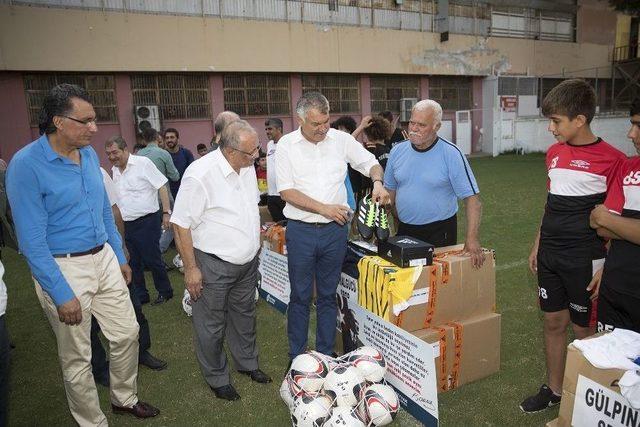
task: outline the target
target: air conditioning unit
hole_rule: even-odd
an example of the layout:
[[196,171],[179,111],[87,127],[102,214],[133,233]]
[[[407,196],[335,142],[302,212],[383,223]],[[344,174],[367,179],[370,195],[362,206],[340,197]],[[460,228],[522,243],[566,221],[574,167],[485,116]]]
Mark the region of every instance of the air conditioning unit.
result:
[[400,98],[400,122],[408,122],[410,119],[413,106],[418,102],[418,98]]
[[161,130],[161,124],[160,111],[159,106],[155,105],[141,105],[134,107],[134,113],[135,119],[136,131],[139,135],[146,128],[150,127],[160,132]]

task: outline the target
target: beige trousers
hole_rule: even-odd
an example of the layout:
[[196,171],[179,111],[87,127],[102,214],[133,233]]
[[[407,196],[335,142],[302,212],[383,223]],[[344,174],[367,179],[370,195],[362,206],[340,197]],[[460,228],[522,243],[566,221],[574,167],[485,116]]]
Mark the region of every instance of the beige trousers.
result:
[[90,338],[91,316],[96,318],[104,335],[110,343],[110,396],[113,404],[124,407],[131,407],[137,403],[138,335],[139,328],[125,283],[115,254],[109,245],[105,244],[104,248],[95,255],[55,259],[63,274],[79,301],[82,309],[82,320],[79,325],[69,326],[60,321],[55,304],[36,281],[36,293],[57,339],[58,352],[68,404],[73,417],[80,426],[107,426],[107,420],[100,408],[97,390],[91,368],[91,343]]

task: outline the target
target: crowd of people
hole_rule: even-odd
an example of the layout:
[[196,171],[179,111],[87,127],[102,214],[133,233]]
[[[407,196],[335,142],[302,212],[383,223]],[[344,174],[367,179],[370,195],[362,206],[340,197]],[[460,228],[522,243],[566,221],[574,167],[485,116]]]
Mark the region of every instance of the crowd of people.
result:
[[[96,114],[84,88],[61,83],[45,97],[39,119],[40,137],[16,153],[6,170],[6,197],[0,197],[2,244],[19,249],[31,269],[38,299],[55,335],[69,408],[78,425],[107,425],[107,420],[99,404],[96,383],[110,387],[112,411],[147,418],[159,415],[159,409],[138,399],[136,378],[139,364],[155,370],[166,369],[167,363],[150,352],[152,334],[142,306],[165,304],[178,290],[169,277],[162,255],[174,242],[184,267],[184,285],[191,298],[195,354],[203,377],[218,399],[239,400],[223,345],[226,340],[236,371],[263,385],[273,379],[260,369],[256,336],[256,301],[260,244],[259,203],[266,205],[274,221],[287,221],[288,272],[291,290],[287,314],[288,354],[290,361],[308,349],[308,330],[314,289],[317,320],[316,351],[332,355],[336,330],[336,291],[347,248],[348,230],[359,201],[366,195],[395,213],[399,233],[440,246],[456,245],[458,200],[463,200],[466,223],[463,250],[478,268],[485,262],[479,236],[482,208],[479,188],[467,159],[456,145],[439,136],[443,110],[435,100],[420,100],[413,108],[407,131],[400,129],[389,112],[363,117],[359,125],[346,115],[331,123],[329,101],[319,92],[307,92],[296,102],[296,129],[286,134],[280,118],[268,118],[264,124],[268,141],[263,152],[256,130],[234,112],[221,112],[214,121],[215,140],[197,146],[198,158],[181,145],[178,129],[144,129],[137,144],[114,135],[101,146],[112,167],[110,173],[101,168],[92,140],[97,131]],[[530,268],[538,277],[540,306],[543,312],[548,384],[520,404],[524,412],[536,412],[560,402],[568,324],[579,338],[594,334],[595,318],[599,329],[625,328],[640,331],[636,258],[640,253],[640,157],[629,158],[593,134],[589,125],[595,113],[595,95],[587,82],[570,79],[551,90],[541,107],[558,142],[548,149],[549,191],[543,219],[530,256]],[[8,341],[4,319],[6,288],[0,279],[0,425],[6,416]],[[629,136],[640,154],[640,103],[633,103]],[[151,272],[156,293],[153,299],[145,282],[145,269]],[[102,333],[109,343],[109,360],[98,335]],[[597,313],[591,302],[600,299]]]

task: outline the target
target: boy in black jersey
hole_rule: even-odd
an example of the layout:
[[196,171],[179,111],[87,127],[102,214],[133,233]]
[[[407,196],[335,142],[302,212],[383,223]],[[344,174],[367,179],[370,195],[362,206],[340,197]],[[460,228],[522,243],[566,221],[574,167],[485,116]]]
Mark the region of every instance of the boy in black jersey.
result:
[[526,413],[541,411],[560,402],[566,354],[567,330],[570,323],[576,338],[585,338],[594,332],[592,301],[596,295],[591,292],[590,283],[594,275],[603,265],[606,251],[604,242],[589,225],[589,215],[596,205],[603,203],[619,165],[625,157],[622,153],[594,135],[589,127],[595,112],[595,92],[584,80],[572,79],[563,82],[550,91],[543,101],[542,112],[550,120],[548,129],[558,141],[547,150],[546,161],[548,176],[548,196],[540,229],[536,237],[529,259],[529,267],[538,277],[540,307],[544,314],[544,338],[548,385],[543,384],[538,393],[525,399],[519,406]]
[[[599,290],[597,325],[599,331],[617,328],[630,329],[640,334],[640,156],[635,156],[624,162],[603,206],[598,204],[591,214],[591,226],[597,230],[598,235],[612,240],[605,263]],[[640,99],[635,99],[631,107],[631,126],[627,135],[634,145],[638,154],[640,154]],[[597,278],[594,284],[598,287]]]

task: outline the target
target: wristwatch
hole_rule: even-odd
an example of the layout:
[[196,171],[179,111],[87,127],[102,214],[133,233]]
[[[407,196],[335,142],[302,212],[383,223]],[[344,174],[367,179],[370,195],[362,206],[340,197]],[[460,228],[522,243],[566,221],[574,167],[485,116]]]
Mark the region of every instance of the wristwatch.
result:
[[166,214],[171,215],[172,213],[172,211],[170,210],[166,211],[163,211],[163,214]]

